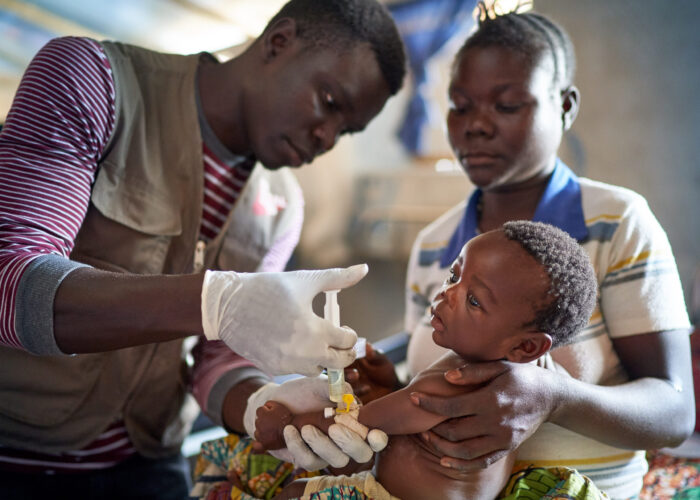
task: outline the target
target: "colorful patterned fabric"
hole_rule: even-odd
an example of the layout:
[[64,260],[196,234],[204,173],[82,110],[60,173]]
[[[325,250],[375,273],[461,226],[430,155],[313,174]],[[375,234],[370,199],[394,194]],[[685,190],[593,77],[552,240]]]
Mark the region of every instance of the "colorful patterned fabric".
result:
[[644,485],[639,500],[673,499],[700,499],[700,458],[680,458],[657,452],[650,452],[648,456],[649,464],[649,471],[644,478]]
[[267,454],[257,454],[252,451],[252,440],[247,437],[239,437],[233,433],[223,438],[203,443],[194,471],[195,484],[190,494],[190,500],[240,500],[269,499],[280,492],[284,486],[299,478],[319,476],[320,472],[308,472],[301,469],[295,469],[293,464],[282,461]]
[[562,467],[554,467],[552,468],[528,468],[512,474],[499,500],[529,499],[534,500],[542,499],[599,500],[609,499],[608,495],[600,491],[589,478],[580,474],[574,470]]
[[391,495],[374,477],[370,471],[362,471],[362,472],[348,476],[343,475],[339,476],[320,476],[312,479],[307,483],[302,500],[399,500],[398,498]]
[[[392,498],[368,471],[350,476],[322,476],[320,471],[306,472],[271,456],[252,453],[251,439],[230,435],[224,438],[204,443],[194,471],[195,486],[190,494],[190,500],[243,500],[268,499],[280,492],[282,488],[296,479],[305,477],[313,478],[307,486],[302,500],[379,500]],[[597,488],[591,479],[572,469],[561,467],[540,468],[530,467],[515,470],[498,500],[530,499],[607,500],[609,496]],[[700,458],[677,458],[658,452],[648,452],[649,471],[644,477],[644,487],[637,500],[679,499],[700,499]]]

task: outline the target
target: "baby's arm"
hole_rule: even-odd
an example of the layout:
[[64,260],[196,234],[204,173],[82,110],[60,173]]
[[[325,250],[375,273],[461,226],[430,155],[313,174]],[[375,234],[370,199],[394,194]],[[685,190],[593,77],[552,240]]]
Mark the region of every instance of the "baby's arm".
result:
[[[417,375],[407,387],[375,400],[360,408],[358,421],[371,429],[378,428],[389,434],[411,434],[425,431],[442,422],[447,417],[428,412],[410,402],[410,395],[414,390],[440,396],[452,396],[464,393],[464,387],[450,384],[444,379],[444,371],[461,367],[466,363],[458,356],[451,352]],[[323,413],[319,411],[294,415],[283,404],[273,401],[269,401],[257,410],[255,439],[259,442],[254,445],[256,450],[284,448],[283,428],[290,423],[299,429],[308,424],[313,425],[326,433],[334,422],[333,418],[324,418]]]
[[466,362],[453,352],[449,352],[430,366],[417,374],[406,387],[371,402],[360,408],[358,420],[370,429],[378,428],[390,435],[419,433],[428,430],[445,420],[444,416],[426,411],[411,402],[410,395],[414,392],[425,392],[433,395],[446,397],[463,394],[445,380],[444,375],[446,371],[464,366]]

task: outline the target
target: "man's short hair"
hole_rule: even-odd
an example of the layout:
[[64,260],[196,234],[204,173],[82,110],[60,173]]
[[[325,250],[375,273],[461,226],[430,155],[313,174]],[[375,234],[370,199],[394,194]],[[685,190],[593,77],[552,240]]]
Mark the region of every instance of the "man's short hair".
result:
[[388,10],[375,0],[289,0],[270,21],[265,29],[265,32],[277,21],[283,18],[291,18],[295,20],[297,28],[296,36],[316,46],[341,50],[350,48],[359,43],[368,43],[374,54],[392,95],[396,94],[401,87],[406,73],[406,59],[403,44],[395,24]]
[[502,228],[507,238],[520,244],[544,269],[550,280],[549,298],[544,305],[537,305],[535,309],[535,318],[524,325],[552,335],[553,347],[565,344],[586,325],[594,309],[597,298],[597,283],[595,272],[588,256],[578,242],[565,232],[551,225],[538,222],[521,220],[506,222]]

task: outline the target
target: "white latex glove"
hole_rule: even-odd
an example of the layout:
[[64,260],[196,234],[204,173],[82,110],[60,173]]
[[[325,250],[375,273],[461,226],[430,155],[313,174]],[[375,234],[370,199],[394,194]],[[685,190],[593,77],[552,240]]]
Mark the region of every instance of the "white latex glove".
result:
[[[332,428],[337,426],[343,428],[338,430],[336,442],[318,429],[309,425],[303,427],[301,433],[293,426],[288,426],[283,430],[287,449],[271,450],[270,453],[277,458],[294,464],[308,470],[318,470],[330,464],[335,467],[341,467],[347,464],[351,458],[360,463],[366,462],[374,456],[371,448],[361,436],[345,427],[335,424]],[[335,405],[328,398],[328,382],[325,376],[293,379],[282,384],[269,383],[259,389],[249,397],[244,415],[244,426],[249,436],[254,436],[256,411],[268,401],[273,400],[284,404],[291,412],[296,414],[318,410]],[[352,387],[346,381],[345,388],[346,393],[352,393]]]
[[339,369],[351,364],[356,356],[353,347],[357,339],[356,333],[347,327],[334,327],[331,322],[316,315],[312,309],[312,300],[319,292],[346,288],[355,284],[366,275],[368,268],[366,264],[344,268],[276,273],[242,273],[218,271],[206,271],[203,284],[201,306],[204,335],[210,340],[221,339],[234,351],[253,362],[265,372],[276,375],[295,373],[306,375],[317,375],[323,367]]

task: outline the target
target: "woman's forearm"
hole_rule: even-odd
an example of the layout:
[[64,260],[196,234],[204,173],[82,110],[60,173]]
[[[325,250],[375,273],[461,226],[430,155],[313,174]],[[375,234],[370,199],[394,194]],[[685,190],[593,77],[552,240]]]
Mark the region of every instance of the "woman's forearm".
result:
[[614,446],[636,449],[647,449],[678,445],[691,434],[695,423],[695,409],[691,359],[688,332],[683,330],[642,334],[615,340],[613,346],[632,381],[616,386],[596,386],[570,379],[559,379],[555,387],[555,406],[550,418],[553,422],[590,437]]
[[695,418],[694,407],[687,402],[692,400],[692,383],[687,384],[678,391],[670,382],[655,378],[644,378],[616,386],[597,386],[571,379],[560,379],[555,390],[555,408],[550,417],[550,421],[578,433],[616,447],[634,449],[650,449],[669,446],[676,446],[686,439],[692,430]]
[[107,272],[90,268],[81,268],[70,273],[58,288],[54,304],[54,334],[59,348],[66,353],[98,352],[169,340],[202,333],[201,310],[201,292],[203,275],[153,276],[142,276]]

